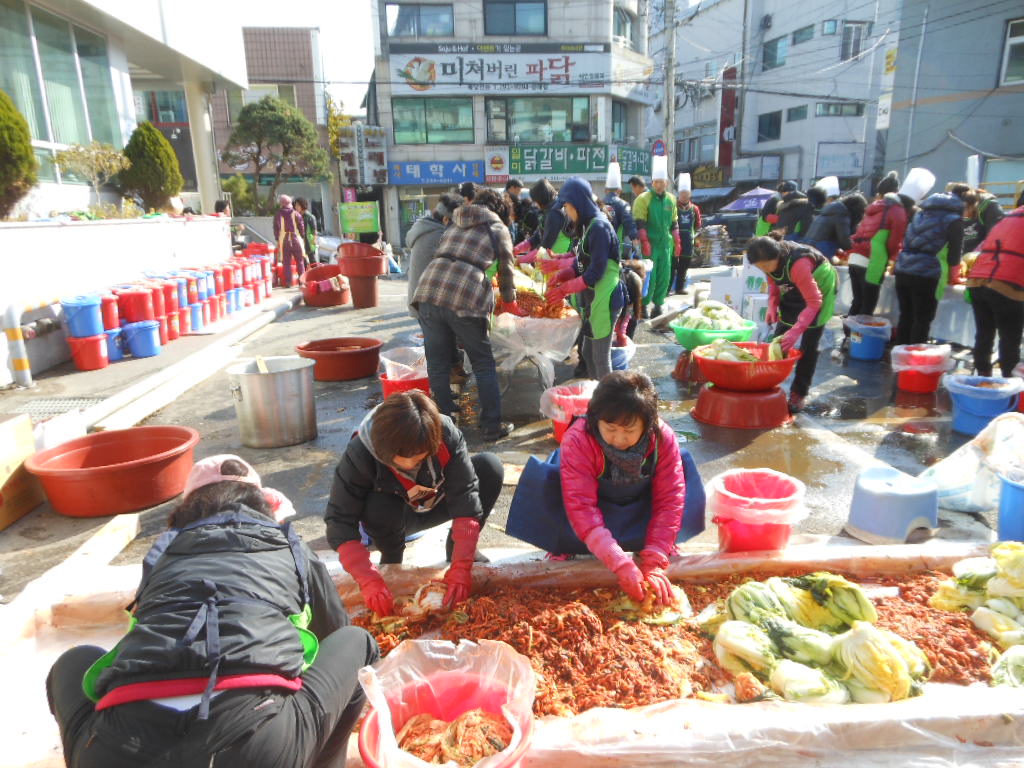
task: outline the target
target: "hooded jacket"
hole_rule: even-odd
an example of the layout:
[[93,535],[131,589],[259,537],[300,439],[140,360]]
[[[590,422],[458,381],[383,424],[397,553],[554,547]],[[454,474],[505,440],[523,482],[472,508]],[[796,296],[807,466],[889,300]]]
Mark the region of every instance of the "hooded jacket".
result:
[[848,250],[851,244],[850,237],[851,230],[850,225],[851,217],[850,212],[842,201],[838,200],[826,205],[813,220],[805,235],[805,240],[812,243],[819,241],[836,243],[839,249]]
[[585,264],[582,276],[587,286],[593,288],[605,273],[609,259],[618,261],[618,239],[608,219],[598,208],[592,197],[592,193],[589,183],[578,177],[572,177],[563,184],[557,199],[563,203],[567,202],[573,205],[580,217],[577,225],[583,239],[581,245],[584,252],[589,258],[589,263]]
[[638,235],[635,222],[633,218],[630,205],[617,194],[610,191],[603,200],[613,213],[611,223],[614,231],[618,233],[621,226],[624,238],[628,241],[635,240]]
[[[431,213],[415,220],[406,237],[406,244],[411,250],[410,261],[408,269],[407,303],[411,305],[422,274],[435,254],[446,226]],[[415,309],[410,306],[410,315],[416,316]]]
[[813,208],[806,195],[798,191],[786,193],[777,207],[778,223],[772,228],[783,230],[788,239],[805,239],[814,215]]
[[[372,493],[393,494],[405,501],[407,494],[391,467],[380,461],[373,447],[373,423],[376,408],[367,414],[360,425],[358,432],[349,442],[336,468],[325,515],[327,541],[334,551],[347,541],[360,541],[359,522],[364,519],[367,496]],[[451,456],[443,468],[438,456],[430,456],[422,462],[414,479],[416,483],[429,487],[437,487],[440,479],[439,492],[443,492],[451,517],[472,517],[479,520],[482,516],[477,477],[462,433],[447,416],[442,415],[442,438]]]
[[988,236],[980,245],[980,254],[972,266],[968,276],[968,287],[988,287],[1016,301],[1024,301],[1024,208],[1018,208],[1004,216],[992,229]]
[[540,214],[537,227],[529,239],[531,248],[543,247],[550,250],[554,245],[566,224],[566,218],[561,209],[561,204],[556,197]]
[[903,246],[896,263],[895,272],[927,278],[941,278],[942,270],[938,257],[945,247],[948,266],[953,267],[960,263],[963,238],[963,217],[964,203],[959,197],[946,193],[937,193],[928,197],[920,206],[907,228]]
[[886,193],[882,199],[871,202],[851,239],[851,244],[849,262],[850,266],[867,267],[872,253],[872,241],[880,230],[888,230],[885,246],[891,261],[895,260],[901,250],[908,219],[905,207],[897,193]]

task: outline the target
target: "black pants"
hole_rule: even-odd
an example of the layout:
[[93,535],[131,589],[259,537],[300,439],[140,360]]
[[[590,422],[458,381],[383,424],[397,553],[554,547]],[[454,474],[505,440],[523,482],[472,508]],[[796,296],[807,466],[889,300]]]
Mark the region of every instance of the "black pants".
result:
[[[374,492],[367,496],[364,509],[363,527],[381,553],[381,564],[402,563],[406,536],[435,527],[451,520],[453,516],[447,498],[442,499],[429,511],[421,513],[412,508],[405,500],[396,494]],[[485,523],[500,493],[503,481],[504,469],[500,459],[493,453],[480,453],[470,458],[479,483],[478,489],[482,510],[481,527]]]
[[903,273],[896,273],[895,284],[899,310],[899,316],[895,345],[918,344],[928,343],[930,335],[930,326],[935,316],[938,305],[936,294],[939,278],[931,278]]
[[851,265],[848,267],[853,299],[850,308],[849,315],[873,315],[878,302],[881,286],[870,283],[866,280],[867,268],[859,266]]
[[1010,377],[1014,368],[1020,360],[1020,349],[1022,337],[1024,333],[1024,302],[1014,300],[990,288],[979,287],[970,289],[973,310],[976,326],[976,335],[974,349],[974,361],[978,374],[984,376],[991,376],[993,369],[991,358],[996,331],[999,335],[999,366],[1004,377]]
[[326,768],[344,763],[349,738],[366,700],[357,678],[357,670],[379,659],[378,646],[371,636],[359,627],[345,626],[321,640],[318,658],[302,675],[303,687],[294,693],[275,689],[248,689],[223,691],[212,700],[208,721],[197,720],[198,706],[184,713],[146,700],[97,710],[82,690],[82,675],[105,651],[95,646],[77,646],[62,654],[51,669],[46,682],[49,705],[59,727],[67,768],[134,768],[141,766],[280,768]]
[[675,293],[682,294],[685,290],[687,273],[692,261],[692,256],[681,255],[679,259],[673,259],[671,262],[671,268],[669,286],[669,294]]
[[[791,393],[804,397],[808,394],[814,375],[819,354],[819,345],[824,329],[824,325],[817,327],[811,327],[804,331],[800,341],[801,357],[794,370],[794,376],[790,389]],[[779,322],[774,332],[775,337],[783,335],[791,329],[798,313],[794,313],[794,317],[783,316],[782,320],[787,322]]]

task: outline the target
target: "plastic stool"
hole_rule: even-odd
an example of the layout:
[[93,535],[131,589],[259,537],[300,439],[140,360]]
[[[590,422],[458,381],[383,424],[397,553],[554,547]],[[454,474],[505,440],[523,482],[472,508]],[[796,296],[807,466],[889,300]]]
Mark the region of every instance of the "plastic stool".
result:
[[851,504],[851,511],[844,529],[849,535],[871,544],[889,544],[904,543],[912,531],[919,528],[936,528],[938,524],[937,486],[932,480],[913,477],[891,467],[871,467],[862,471],[857,479]]

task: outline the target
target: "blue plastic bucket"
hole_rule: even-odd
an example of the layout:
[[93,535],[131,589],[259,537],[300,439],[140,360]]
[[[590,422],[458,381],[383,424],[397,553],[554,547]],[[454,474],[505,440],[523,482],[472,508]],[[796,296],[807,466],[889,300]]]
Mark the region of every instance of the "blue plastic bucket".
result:
[[205,272],[208,297],[213,297],[216,293],[216,282],[214,276],[214,272],[211,270],[206,270]]
[[203,305],[200,301],[199,303],[190,304],[191,322],[191,329],[193,333],[202,330],[204,326],[203,319]]
[[97,294],[88,294],[65,298],[60,301],[68,329],[68,335],[77,338],[93,337],[104,334],[101,307],[101,296]]
[[1000,541],[1024,541],[1024,482],[1013,481],[1004,476],[1000,476],[1001,488],[998,523],[998,536]]
[[122,335],[122,327],[105,331],[107,338],[108,361],[112,362],[121,361],[124,357],[124,339]]
[[188,282],[186,277],[176,276],[172,279],[176,279],[177,284],[178,304],[179,308],[184,307],[188,305],[188,293],[187,288]]
[[233,311],[239,311],[243,306],[243,288],[234,288],[231,293],[232,293],[231,299],[233,307]]
[[204,272],[195,272],[192,274],[196,277],[196,282],[199,302],[205,300],[208,296],[206,276]]
[[965,435],[976,435],[983,429],[998,415],[1015,409],[1018,401],[1018,395],[1014,389],[1012,394],[1000,395],[998,391],[977,386],[987,382],[999,384],[1007,380],[989,377],[947,376],[944,382],[953,402],[953,413],[952,430]]
[[161,352],[160,337],[160,325],[158,321],[142,321],[126,325],[122,330],[127,342],[128,347],[132,356],[138,358],[156,356]]
[[853,331],[850,336],[849,353],[850,357],[855,359],[869,361],[876,361],[881,359],[884,354],[886,342],[885,338],[878,336],[872,336],[866,335]]

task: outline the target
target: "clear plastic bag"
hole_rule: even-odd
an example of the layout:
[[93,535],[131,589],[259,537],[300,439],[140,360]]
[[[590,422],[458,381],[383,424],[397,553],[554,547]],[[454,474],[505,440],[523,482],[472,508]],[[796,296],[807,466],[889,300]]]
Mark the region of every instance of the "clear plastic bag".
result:
[[611,361],[613,370],[627,370],[629,365],[636,353],[637,347],[633,339],[626,337],[626,343],[622,346],[613,346],[611,350]]
[[951,345],[916,344],[895,346],[891,351],[891,367],[894,372],[915,371],[924,374],[934,374],[950,370],[955,364],[952,358]]
[[568,356],[574,345],[581,325],[578,316],[558,319],[519,317],[509,313],[494,316],[491,329],[491,343],[494,356],[500,370],[511,373],[522,360],[529,359],[537,365],[541,375],[542,384],[546,389],[554,384],[554,364],[563,360]]
[[413,347],[397,347],[380,353],[380,357],[385,369],[386,374],[389,380],[402,380],[421,379],[427,377],[425,349],[422,345]]
[[844,326],[852,332],[856,332],[864,336],[879,337],[888,339],[891,335],[891,323],[885,318],[868,315],[858,315],[845,318],[844,322]]
[[513,727],[513,736],[508,748],[478,762],[475,768],[492,768],[511,764],[511,758],[526,751],[532,732],[536,677],[528,659],[503,642],[482,640],[478,643],[462,640],[456,645],[442,640],[415,640],[403,642],[375,667],[366,666],[359,671],[359,680],[376,715],[377,736],[377,763],[385,768],[424,768],[430,764],[398,748],[396,734],[410,717],[425,712],[449,722],[468,710],[481,708],[494,714],[503,714]]
[[573,417],[585,414],[591,398],[598,384],[597,380],[583,380],[573,383],[555,386],[547,389],[541,395],[539,409],[542,415],[559,422],[569,422]]
[[745,524],[779,524],[790,525],[803,519],[808,515],[804,502],[806,487],[801,481],[775,470],[761,468],[757,469],[732,469],[717,475],[707,485],[707,508],[712,517],[735,520]]
[[956,394],[964,395],[983,400],[994,400],[1005,399],[1018,394],[1024,389],[1024,380],[1013,377],[1006,379],[995,377],[986,377],[952,374],[946,376],[943,383],[949,392]]

